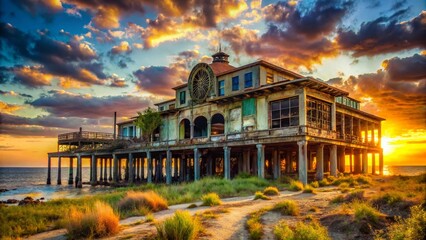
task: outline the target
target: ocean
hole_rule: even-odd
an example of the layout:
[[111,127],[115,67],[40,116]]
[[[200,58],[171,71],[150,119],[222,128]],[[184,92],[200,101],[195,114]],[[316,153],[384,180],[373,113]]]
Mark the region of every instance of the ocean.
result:
[[[40,198],[44,197],[47,200],[52,199],[74,197],[101,191],[107,191],[110,187],[101,186],[93,187],[89,185],[83,185],[83,189],[77,189],[72,185],[68,185],[68,167],[64,167],[61,169],[62,175],[61,180],[63,185],[57,185],[57,168],[52,167],[51,180],[52,185],[46,185],[47,172],[47,168],[14,168],[0,167],[0,189],[8,189],[9,191],[0,193],[0,200],[4,201],[11,198],[20,200],[28,196],[35,198]],[[418,175],[422,173],[426,173],[426,166],[384,166],[384,175],[402,175],[411,176]],[[85,166],[82,170],[84,183],[90,180],[90,168]],[[74,170],[74,178],[75,176],[75,168]],[[369,171],[371,173],[371,166]]]

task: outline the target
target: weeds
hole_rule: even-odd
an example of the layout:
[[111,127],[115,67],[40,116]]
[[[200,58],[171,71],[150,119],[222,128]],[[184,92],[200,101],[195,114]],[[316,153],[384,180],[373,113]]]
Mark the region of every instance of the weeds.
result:
[[303,193],[310,193],[315,194],[315,189],[313,188],[309,185],[308,185],[303,189]]
[[260,210],[255,212],[251,214],[250,214],[249,218],[246,223],[246,226],[249,233],[249,238],[252,240],[256,240],[261,239],[261,238],[263,234],[262,228],[261,217],[267,210],[268,209],[262,209]]
[[136,192],[132,191],[127,193],[125,197],[119,201],[118,206],[119,210],[125,212],[140,213],[145,214],[147,213],[147,209],[154,212],[166,209],[168,209],[167,201],[156,193],[152,191],[144,192]]
[[265,200],[270,200],[271,198],[265,195],[263,192],[257,191],[255,194],[253,201],[254,200],[260,199]]
[[283,215],[288,215],[295,216],[299,215],[299,208],[295,202],[291,200],[285,200],[276,204],[271,210],[278,211]]
[[270,186],[266,188],[265,188],[263,192],[264,195],[269,196],[274,196],[279,195],[279,192],[277,188],[275,187]]
[[203,195],[201,198],[202,202],[202,206],[212,206],[221,205],[222,203],[220,198],[217,193],[210,193]]
[[291,182],[290,180],[289,190],[292,191],[299,191],[303,190],[303,184],[299,181],[292,180]]
[[314,221],[307,223],[299,222],[292,228],[283,221],[282,221],[274,227],[274,234],[277,239],[282,240],[327,240],[332,239],[328,235],[327,229],[319,224],[318,222]]
[[163,222],[156,225],[157,231],[157,238],[162,240],[177,239],[181,239],[190,240],[195,239],[201,229],[201,226],[198,219],[194,217],[192,217],[188,211],[184,211],[178,210],[172,217],[168,218]]

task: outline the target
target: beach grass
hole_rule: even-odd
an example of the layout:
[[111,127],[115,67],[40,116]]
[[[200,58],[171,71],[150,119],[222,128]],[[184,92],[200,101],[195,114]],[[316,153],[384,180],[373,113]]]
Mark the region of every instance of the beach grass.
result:
[[203,195],[201,198],[202,202],[202,206],[214,206],[221,205],[222,203],[220,198],[218,194],[216,193],[210,193]]
[[188,211],[184,211],[178,210],[172,217],[168,218],[164,221],[156,225],[157,231],[157,239],[161,240],[176,239],[183,239],[190,240],[195,238],[201,229],[201,225],[197,217],[193,217]]
[[119,215],[120,219],[136,215],[143,215],[145,211],[120,211],[119,206],[119,202],[125,197],[128,192],[141,192],[152,191],[166,200],[169,205],[193,202],[198,201],[202,195],[212,192],[217,193],[221,198],[239,196],[248,196],[253,194],[257,191],[261,191],[266,187],[272,184],[284,186],[283,184],[273,182],[255,177],[248,178],[236,178],[232,180],[228,180],[220,178],[204,178],[197,182],[185,183],[177,185],[151,184],[147,184],[129,187],[123,187],[112,189],[110,193],[100,193],[76,198],[51,200],[37,205],[15,206],[0,207],[0,238],[19,238],[54,229],[63,228],[66,226],[66,220],[69,209],[74,208],[78,211],[84,211],[93,207],[96,201],[101,201],[111,206]]
[[272,210],[280,212],[282,215],[286,215],[295,216],[299,215],[299,208],[295,201],[291,200],[284,200],[278,203],[273,206]]
[[284,221],[282,221],[274,227],[274,234],[276,238],[280,240],[327,240],[331,239],[328,234],[327,229],[319,224],[318,222],[314,221],[307,223],[302,222],[298,222],[295,226],[291,227]]

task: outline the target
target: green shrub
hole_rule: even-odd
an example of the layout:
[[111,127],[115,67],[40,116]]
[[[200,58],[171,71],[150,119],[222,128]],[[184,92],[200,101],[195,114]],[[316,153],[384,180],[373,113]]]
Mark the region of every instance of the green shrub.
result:
[[119,217],[114,213],[112,208],[107,204],[100,202],[95,202],[93,209],[86,209],[86,211],[81,211],[71,208],[66,226],[69,235],[71,239],[88,238],[96,238],[113,235],[119,231]]
[[310,187],[311,186],[314,188],[318,188],[319,186],[319,182],[318,181],[314,181],[310,183]]
[[395,223],[389,227],[388,238],[394,240],[407,240],[426,239],[426,211],[419,205],[414,206],[410,209],[411,215],[407,219],[403,219],[399,217]]
[[291,183],[291,181],[294,181],[291,177],[287,176],[283,175],[285,176],[281,176],[280,180],[282,183],[286,183],[287,184]]
[[221,205],[222,203],[220,198],[217,193],[210,193],[206,194],[201,197],[203,207],[204,206],[212,206]]
[[371,184],[372,181],[371,178],[363,175],[358,175],[360,176],[357,176],[355,180],[360,184]]
[[315,189],[310,186],[311,185],[306,185],[304,189],[303,188],[303,193],[311,193],[315,194]]
[[332,239],[328,235],[327,229],[319,224],[318,222],[314,221],[308,223],[298,222],[295,227],[290,227],[283,221],[274,227],[274,234],[277,239],[282,240],[327,240]]
[[265,200],[270,200],[271,198],[263,194],[265,193],[258,191],[255,193],[254,200],[260,199]]
[[249,218],[246,222],[246,226],[249,233],[249,238],[252,240],[260,240],[263,234],[263,230],[262,232],[263,227],[261,221],[261,217],[266,211],[266,209],[262,209],[260,210],[259,210],[250,214],[249,217]]
[[339,195],[335,197],[330,201],[330,202],[334,204],[342,203],[346,200],[345,199],[343,195]]
[[275,187],[270,186],[266,188],[265,187],[264,192],[263,190],[264,195],[268,196],[272,196],[279,195],[279,192],[277,188]]
[[377,210],[368,204],[364,202],[362,202],[356,201],[352,203],[350,207],[354,210],[354,214],[356,221],[361,222],[359,221],[365,220],[372,223],[378,223],[380,215],[381,215]]
[[286,215],[297,216],[299,213],[299,208],[295,202],[291,200],[285,200],[280,202],[275,205],[274,206],[272,210],[277,211],[279,211],[282,215]]
[[190,240],[195,239],[199,232],[201,227],[199,221],[196,217],[192,217],[188,211],[177,210],[173,216],[160,223],[156,225],[157,233],[157,238],[161,240],[178,239],[186,239]]
[[360,201],[364,199],[364,190],[355,190],[351,192],[345,197],[345,201],[348,202],[352,202],[357,200]]
[[146,215],[145,218],[145,222],[154,222],[155,219],[153,214],[151,213],[150,213]]
[[242,172],[243,173],[239,173],[236,177],[236,178],[245,179],[253,177],[250,173]]
[[131,191],[126,194],[124,198],[119,201],[118,205],[119,211],[129,212],[133,212],[137,211],[141,212],[146,213],[146,209],[156,212],[161,210],[168,209],[167,201],[159,195],[153,191],[143,192],[137,192]]
[[401,194],[397,192],[387,192],[385,193],[380,195],[372,200],[373,204],[379,206],[385,204],[393,206],[394,205],[403,201],[403,198]]
[[303,184],[299,181],[292,180],[290,181],[289,190],[292,191],[299,191],[303,190]]

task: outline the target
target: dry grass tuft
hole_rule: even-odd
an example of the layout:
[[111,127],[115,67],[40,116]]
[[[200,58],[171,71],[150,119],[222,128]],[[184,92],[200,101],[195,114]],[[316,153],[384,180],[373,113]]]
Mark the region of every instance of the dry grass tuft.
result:
[[299,191],[303,190],[303,185],[300,181],[296,181],[292,180],[290,183],[289,188],[290,191]]
[[222,202],[218,194],[216,193],[209,193],[204,195],[201,197],[202,203],[203,201],[202,206],[212,206],[221,205],[222,203]]
[[143,192],[139,192],[129,191],[123,199],[119,200],[118,207],[121,211],[140,211],[144,209],[148,209],[155,212],[161,210],[168,209],[168,205],[166,200],[153,191]]
[[74,208],[71,209],[66,227],[70,238],[76,239],[85,238],[96,238],[113,235],[119,231],[119,217],[114,213],[112,208],[108,204],[100,202],[95,202],[93,209],[86,209],[86,211],[79,211]]
[[263,192],[258,191],[254,193],[256,194],[255,195],[253,200],[261,199],[264,200],[271,200],[271,198],[265,195]]
[[163,222],[156,225],[157,231],[157,239],[163,240],[176,239],[181,239],[190,240],[195,239],[201,229],[201,225],[197,217],[192,217],[188,211],[184,211],[178,210],[172,217],[168,218]]
[[299,208],[295,202],[296,201],[288,200],[284,200],[274,205],[273,210],[281,212],[282,215],[288,215],[295,216],[299,215]]
[[269,196],[274,196],[279,195],[279,192],[277,188],[275,187],[270,186],[266,188],[265,187],[264,192],[263,190],[264,195]]

